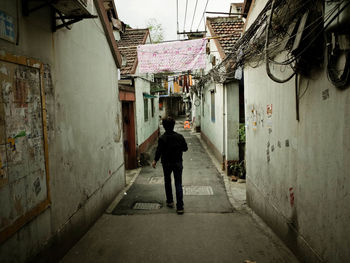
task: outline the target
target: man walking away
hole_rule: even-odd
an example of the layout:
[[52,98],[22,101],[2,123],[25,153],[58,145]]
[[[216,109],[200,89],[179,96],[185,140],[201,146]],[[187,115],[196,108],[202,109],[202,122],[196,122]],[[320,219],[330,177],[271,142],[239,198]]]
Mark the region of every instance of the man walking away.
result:
[[188,150],[187,144],[184,138],[181,134],[174,132],[175,120],[169,117],[162,120],[162,124],[165,130],[165,133],[159,137],[157,150],[156,151],[155,157],[152,163],[152,167],[155,168],[158,161],[161,157],[161,162],[163,167],[165,188],[166,196],[166,202],[168,207],[174,207],[173,197],[171,183],[171,173],[173,172],[174,176],[175,186],[176,191],[177,211],[178,214],[183,214],[184,212],[183,196],[182,183],[182,172],[183,168],[182,161],[182,153]]

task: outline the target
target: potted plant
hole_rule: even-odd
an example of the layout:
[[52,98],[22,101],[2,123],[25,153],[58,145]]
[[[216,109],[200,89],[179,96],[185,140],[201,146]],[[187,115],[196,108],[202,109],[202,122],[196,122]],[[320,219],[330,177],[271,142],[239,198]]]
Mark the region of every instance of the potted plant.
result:
[[245,179],[246,173],[245,164],[245,160],[241,160],[243,161],[238,161],[232,162],[232,163],[229,167],[232,181],[236,181],[239,179]]

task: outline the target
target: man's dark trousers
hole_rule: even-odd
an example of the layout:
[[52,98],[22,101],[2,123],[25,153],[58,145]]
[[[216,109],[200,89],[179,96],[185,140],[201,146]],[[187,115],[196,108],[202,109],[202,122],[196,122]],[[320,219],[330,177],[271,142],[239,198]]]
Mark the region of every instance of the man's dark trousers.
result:
[[163,168],[164,176],[165,189],[166,193],[167,203],[171,203],[173,202],[173,198],[171,180],[171,173],[173,172],[174,176],[176,193],[177,207],[178,211],[183,209],[183,198],[182,179],[182,175],[183,167],[182,162],[178,162],[176,163],[170,163],[166,164],[164,163],[162,164]]

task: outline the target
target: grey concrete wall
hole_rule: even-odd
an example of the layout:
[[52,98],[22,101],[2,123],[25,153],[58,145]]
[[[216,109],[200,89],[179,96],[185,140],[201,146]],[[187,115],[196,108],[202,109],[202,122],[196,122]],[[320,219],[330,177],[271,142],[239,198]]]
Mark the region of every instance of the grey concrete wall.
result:
[[[326,70],[312,71],[310,79],[301,75],[299,83],[300,91],[302,95],[300,99],[300,121],[296,121],[295,84],[294,78],[285,84],[279,84],[272,81],[267,76],[264,65],[254,68],[246,66],[244,74],[246,103],[245,108],[247,127],[246,159],[247,171],[247,198],[249,206],[260,215],[293,250],[306,262],[347,262],[350,258],[350,228],[349,224],[350,214],[348,207],[350,200],[350,179],[349,175],[350,157],[350,89],[342,91],[336,88],[328,81]],[[274,66],[273,72],[283,78],[289,74],[288,70]],[[257,14],[257,8],[263,8],[256,0],[252,14]],[[272,114],[268,113],[267,109],[268,105],[272,105]]]
[[[0,257],[2,262],[22,262],[34,256],[44,248],[54,245],[58,254],[66,249],[98,218],[114,197],[125,184],[120,112],[121,108],[118,98],[118,89],[117,70],[99,19],[85,20],[73,25],[72,30],[62,29],[55,33],[51,32],[49,10],[44,8],[26,17],[20,16],[19,36],[19,46],[0,40],[0,48],[3,52],[35,58],[46,64],[46,92],[48,115],[50,184],[52,200],[51,206],[45,211],[23,227],[13,236],[0,246]],[[0,9],[13,14],[15,7],[15,1],[1,1]],[[38,260],[45,262],[45,252]],[[46,254],[47,257],[55,258],[55,254]]]

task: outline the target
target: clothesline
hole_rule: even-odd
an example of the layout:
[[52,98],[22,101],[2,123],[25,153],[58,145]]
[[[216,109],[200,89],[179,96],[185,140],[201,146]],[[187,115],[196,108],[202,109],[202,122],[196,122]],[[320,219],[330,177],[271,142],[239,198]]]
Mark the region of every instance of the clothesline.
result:
[[[229,36],[233,36],[233,34],[225,34],[227,35],[214,36],[208,37],[203,38],[208,40],[212,39],[216,39]],[[117,48],[119,49],[135,48],[136,48],[140,45],[135,45],[137,46],[120,47]],[[179,41],[188,41],[191,39],[186,39],[184,40],[176,40]],[[164,41],[165,42],[156,43],[158,44],[165,43],[168,41]]]

